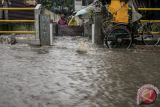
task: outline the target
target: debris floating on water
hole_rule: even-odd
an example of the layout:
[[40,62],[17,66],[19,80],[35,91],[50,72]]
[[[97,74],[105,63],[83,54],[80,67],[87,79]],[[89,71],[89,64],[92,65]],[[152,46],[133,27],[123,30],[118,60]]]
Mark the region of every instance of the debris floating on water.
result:
[[85,43],[81,41],[77,50],[75,51],[80,54],[83,54],[87,53],[87,47]]

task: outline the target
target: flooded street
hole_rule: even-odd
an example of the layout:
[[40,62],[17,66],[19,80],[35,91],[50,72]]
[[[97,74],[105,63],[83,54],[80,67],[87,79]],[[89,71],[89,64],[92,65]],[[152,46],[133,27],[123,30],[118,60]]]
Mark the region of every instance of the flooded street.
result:
[[[25,44],[9,45],[4,44],[0,44],[0,107],[138,107],[136,104],[136,97],[138,88],[145,84],[152,84],[156,86],[160,89],[160,50],[130,49],[132,50],[110,50],[103,47],[93,45],[87,38],[77,37],[56,37],[54,42],[54,46],[50,47],[45,47],[31,46]],[[85,46],[87,49],[87,53],[81,54],[77,52],[80,42],[84,42]],[[160,99],[159,101],[148,107],[160,107]]]

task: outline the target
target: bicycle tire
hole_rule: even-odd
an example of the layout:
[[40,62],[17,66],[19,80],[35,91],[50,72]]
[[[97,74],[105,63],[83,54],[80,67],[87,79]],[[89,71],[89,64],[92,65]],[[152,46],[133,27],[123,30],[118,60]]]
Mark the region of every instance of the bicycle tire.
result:
[[127,27],[127,26],[118,25],[112,28],[112,30],[108,33],[108,37],[107,35],[104,41],[104,44],[109,48],[130,48],[132,44],[133,39],[132,35],[130,31]]
[[159,44],[159,40],[160,36],[159,38],[158,35],[152,33],[159,31],[160,31],[160,27],[159,29],[160,26],[160,25],[159,25],[155,23],[154,24],[150,24],[150,25],[147,24],[143,26],[143,29],[142,40],[145,45],[154,45],[154,46]]
[[107,39],[109,32],[114,28],[112,27],[116,27],[118,24],[117,23],[105,21],[104,23],[108,26],[105,28],[103,27],[103,23],[102,25],[102,29],[104,36],[105,34],[104,41],[104,47],[105,45],[108,49],[109,47],[106,42],[107,40]]

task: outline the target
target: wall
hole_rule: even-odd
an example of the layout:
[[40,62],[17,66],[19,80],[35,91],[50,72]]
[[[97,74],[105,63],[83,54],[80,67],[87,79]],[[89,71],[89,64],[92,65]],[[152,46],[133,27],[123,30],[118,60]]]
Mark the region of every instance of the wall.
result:
[[45,15],[49,15],[51,19],[52,20],[54,21],[52,22],[57,22],[59,20],[60,16],[60,15],[54,13],[46,9],[44,9],[43,12]]

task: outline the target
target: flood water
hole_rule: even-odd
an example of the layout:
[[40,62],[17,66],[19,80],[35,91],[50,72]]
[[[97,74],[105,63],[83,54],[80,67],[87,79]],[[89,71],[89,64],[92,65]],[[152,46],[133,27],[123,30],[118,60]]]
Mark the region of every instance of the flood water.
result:
[[[0,44],[0,107],[142,107],[136,105],[136,99],[137,91],[139,87],[145,84],[152,84],[156,86],[160,89],[160,50],[141,49],[119,50],[110,50],[100,46],[92,45],[90,41],[86,38],[78,37],[56,37],[54,43],[55,44],[51,47],[44,46],[46,47],[31,46],[26,44],[20,44],[12,45]],[[88,53],[82,53],[84,54],[77,53],[77,49],[79,49],[79,45],[80,41],[84,43]],[[160,100],[154,104],[146,107],[160,107]]]

